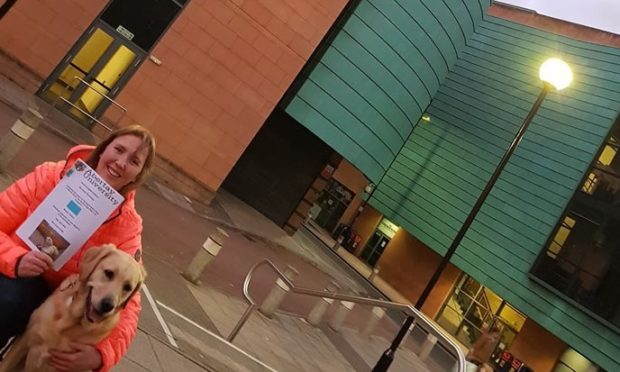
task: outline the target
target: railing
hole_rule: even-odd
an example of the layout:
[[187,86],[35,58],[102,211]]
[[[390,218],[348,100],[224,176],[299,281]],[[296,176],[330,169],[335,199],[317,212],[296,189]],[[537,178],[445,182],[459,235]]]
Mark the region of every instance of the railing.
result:
[[466,362],[464,353],[458,345],[451,339],[437,326],[427,319],[427,317],[411,305],[355,296],[339,294],[296,287],[290,279],[286,276],[268,259],[265,259],[252,266],[245,278],[243,288],[243,293],[249,304],[249,306],[231,332],[227,339],[231,343],[250,316],[260,305],[249,295],[249,288],[254,272],[260,267],[264,265],[269,266],[293,293],[298,294],[350,302],[362,305],[374,306],[389,309],[402,311],[411,316],[415,319],[411,329],[419,324],[424,325],[422,328],[430,335],[434,336],[437,340],[456,360],[456,367],[455,372],[466,372]]
[[[64,95],[67,91],[69,87],[74,85],[72,84],[67,84],[64,88],[62,92],[57,99],[67,104],[77,110],[81,113],[86,116],[90,119],[96,122],[101,126],[107,130],[111,132],[113,128],[111,128],[93,116],[87,111],[81,108],[75,104],[64,97]],[[123,116],[127,112],[126,108],[105,94],[99,91],[89,84],[88,82],[77,76],[74,76],[73,81],[78,81],[78,84],[82,84],[86,86],[86,88],[92,90],[117,107],[123,112]],[[56,104],[53,105],[56,107]]]

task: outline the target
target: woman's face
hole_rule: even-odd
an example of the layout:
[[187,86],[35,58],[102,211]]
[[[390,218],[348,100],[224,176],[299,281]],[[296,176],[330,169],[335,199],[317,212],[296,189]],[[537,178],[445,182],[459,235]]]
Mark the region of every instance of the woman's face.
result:
[[96,168],[96,172],[109,184],[115,189],[119,190],[131,182],[134,181],[141,171],[144,165],[148,150],[146,147],[142,148],[142,141],[139,137],[132,135],[124,135],[116,138],[110,143],[102,153]]

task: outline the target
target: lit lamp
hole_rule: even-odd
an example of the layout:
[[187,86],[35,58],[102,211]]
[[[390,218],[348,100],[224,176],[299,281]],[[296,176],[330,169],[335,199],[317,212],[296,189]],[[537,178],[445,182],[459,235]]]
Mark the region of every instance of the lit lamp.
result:
[[563,60],[556,58],[550,58],[541,65],[539,72],[539,77],[544,83],[551,84],[557,91],[564,89],[572,82],[573,76],[570,68]]
[[[571,83],[573,76],[570,67],[563,61],[553,57],[542,64],[539,71],[539,77],[543,82],[543,86],[537,98],[521,125],[514,139],[504,154],[495,170],[454,239],[415,305],[416,309],[420,310],[437,282],[440,276],[452,257],[467,231],[503,170],[544,100],[548,92],[552,89],[561,90],[565,88]],[[396,351],[413,322],[414,318],[409,316],[405,321],[389,348],[384,352],[372,372],[383,372],[387,370],[392,362]]]

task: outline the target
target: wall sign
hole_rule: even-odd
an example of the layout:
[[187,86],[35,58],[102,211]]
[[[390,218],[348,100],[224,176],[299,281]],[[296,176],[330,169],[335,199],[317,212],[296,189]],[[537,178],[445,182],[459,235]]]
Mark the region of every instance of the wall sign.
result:
[[127,29],[121,25],[118,25],[116,29],[117,32],[126,38],[131,41],[134,37],[135,35]]

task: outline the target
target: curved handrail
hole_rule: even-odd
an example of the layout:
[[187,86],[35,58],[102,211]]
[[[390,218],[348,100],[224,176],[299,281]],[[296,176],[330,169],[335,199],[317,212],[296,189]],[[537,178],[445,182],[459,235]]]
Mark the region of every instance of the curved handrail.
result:
[[263,259],[252,266],[245,278],[243,286],[243,292],[244,296],[250,305],[236,325],[228,337],[228,341],[232,342],[239,331],[251,314],[259,305],[249,294],[249,288],[254,272],[260,267],[264,265],[269,266],[293,293],[350,302],[363,305],[375,306],[390,309],[403,311],[415,319],[414,326],[419,322],[425,325],[426,331],[436,337],[443,347],[450,352],[456,357],[457,367],[455,371],[462,372],[466,372],[466,363],[465,356],[460,347],[437,326],[430,321],[425,315],[411,305],[381,300],[315,290],[296,287],[293,282],[268,259]]

